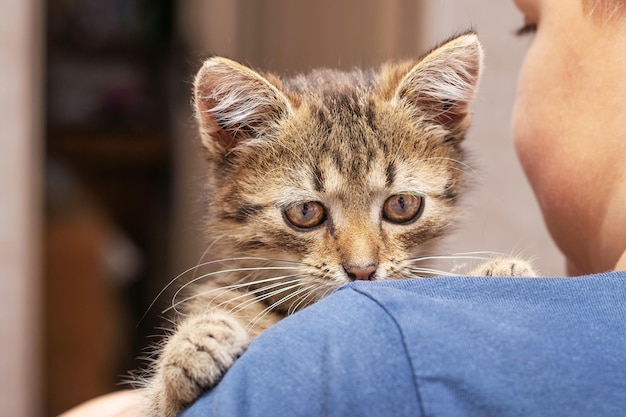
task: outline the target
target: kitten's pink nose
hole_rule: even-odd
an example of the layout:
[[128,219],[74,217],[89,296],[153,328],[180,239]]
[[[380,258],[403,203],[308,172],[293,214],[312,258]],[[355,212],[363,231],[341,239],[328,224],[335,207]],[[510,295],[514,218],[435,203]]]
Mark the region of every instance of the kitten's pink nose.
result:
[[372,280],[375,273],[377,269],[377,265],[369,265],[364,267],[360,266],[348,266],[344,268],[348,276],[352,280]]

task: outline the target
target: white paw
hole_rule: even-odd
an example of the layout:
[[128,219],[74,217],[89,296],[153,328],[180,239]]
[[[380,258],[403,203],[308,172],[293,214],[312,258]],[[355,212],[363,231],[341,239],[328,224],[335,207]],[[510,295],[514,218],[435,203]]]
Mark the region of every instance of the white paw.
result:
[[470,276],[490,276],[513,277],[536,277],[536,274],[531,264],[527,261],[515,258],[495,258],[484,263],[471,271]]
[[173,417],[185,407],[216,385],[225,373],[245,350],[249,342],[249,337],[245,329],[232,317],[221,313],[205,313],[207,314],[188,317],[180,323],[176,331],[167,341],[157,362],[156,372],[148,387],[148,406],[150,416]]

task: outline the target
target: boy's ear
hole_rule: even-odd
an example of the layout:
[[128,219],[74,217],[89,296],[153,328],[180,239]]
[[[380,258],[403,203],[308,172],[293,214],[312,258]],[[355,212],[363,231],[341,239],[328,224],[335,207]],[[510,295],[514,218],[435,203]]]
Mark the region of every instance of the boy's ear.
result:
[[194,85],[194,93],[196,116],[199,122],[202,142],[212,155],[225,155],[244,141],[257,138],[267,133],[285,116],[291,112],[291,105],[283,93],[263,76],[247,67],[236,62],[222,57],[213,57],[204,62],[196,77]]
[[392,100],[397,104],[408,106],[413,112],[415,116],[443,127],[455,136],[463,134],[469,125],[469,105],[476,91],[482,68],[483,52],[481,45],[475,33],[467,33],[445,42],[431,51],[419,62],[411,68],[399,82]]

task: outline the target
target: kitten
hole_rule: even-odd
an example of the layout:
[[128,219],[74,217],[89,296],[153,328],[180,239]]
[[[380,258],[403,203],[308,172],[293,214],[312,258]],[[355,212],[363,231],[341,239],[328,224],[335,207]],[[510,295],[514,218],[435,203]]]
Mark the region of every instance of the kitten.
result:
[[[457,215],[457,203],[464,186],[464,152],[461,145],[470,121],[469,105],[481,74],[482,48],[475,33],[466,33],[440,45],[418,61],[383,65],[379,70],[346,72],[319,70],[287,80],[258,72],[219,56],[205,61],[195,80],[195,107],[207,159],[211,197],[207,229],[216,239],[211,256],[223,264],[222,269],[197,279],[191,294],[180,306],[182,312],[175,331],[165,343],[147,388],[150,415],[171,417],[217,383],[253,338],[288,314],[315,302],[339,287],[355,280],[379,280],[411,278],[429,271],[418,267],[419,259],[432,254],[437,240],[447,234]],[[527,263],[513,259],[496,259],[475,270],[482,275],[533,275]]]

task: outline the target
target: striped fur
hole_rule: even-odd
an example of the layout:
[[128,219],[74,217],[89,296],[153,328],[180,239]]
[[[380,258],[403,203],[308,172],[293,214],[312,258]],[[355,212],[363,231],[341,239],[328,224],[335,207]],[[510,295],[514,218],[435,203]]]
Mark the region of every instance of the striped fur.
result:
[[[171,416],[214,384],[254,337],[281,318],[316,301],[354,279],[385,280],[427,275],[430,271],[415,264],[433,253],[437,241],[452,229],[465,183],[466,166],[462,144],[470,119],[469,105],[479,81],[483,52],[475,34],[468,33],[445,42],[419,60],[383,65],[379,69],[350,71],[318,70],[288,79],[255,71],[238,63],[218,57],[206,60],[195,81],[195,103],[202,141],[207,151],[209,200],[205,231],[212,243],[208,254],[214,262],[215,270],[196,278],[176,310],[180,312],[178,327],[164,345],[147,389],[151,416]],[[310,227],[303,227],[289,216],[308,215],[310,207],[323,208],[324,216]],[[416,214],[404,221],[389,220],[404,216],[408,203],[423,202]]]

